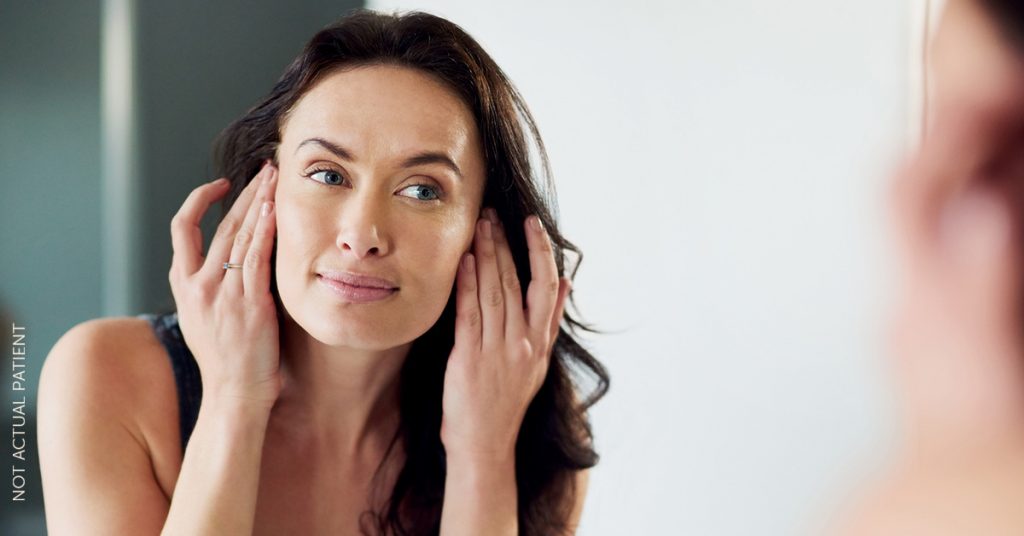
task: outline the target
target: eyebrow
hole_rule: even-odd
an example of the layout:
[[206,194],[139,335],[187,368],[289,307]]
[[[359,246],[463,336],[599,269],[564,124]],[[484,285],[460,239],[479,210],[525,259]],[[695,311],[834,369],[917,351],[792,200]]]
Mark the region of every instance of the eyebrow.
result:
[[[441,152],[433,151],[424,151],[412,155],[406,158],[402,163],[403,167],[413,167],[418,165],[433,164],[441,164],[453,171],[461,181],[463,178],[463,174],[457,164],[447,155]],[[316,137],[304,140],[297,146],[296,153],[304,146],[309,145],[317,145],[331,152],[339,158],[348,161],[355,161],[355,159],[350,151],[339,145],[322,138]]]

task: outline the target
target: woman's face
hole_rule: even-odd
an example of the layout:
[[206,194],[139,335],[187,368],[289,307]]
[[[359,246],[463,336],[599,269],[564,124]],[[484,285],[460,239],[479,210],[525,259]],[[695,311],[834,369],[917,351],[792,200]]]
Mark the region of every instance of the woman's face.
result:
[[[323,344],[382,350],[408,343],[425,333],[439,318],[450,296],[461,255],[470,249],[482,199],[485,177],[482,148],[471,111],[454,93],[428,75],[412,69],[392,66],[370,66],[329,74],[301,98],[282,127],[281,142],[277,152],[279,175],[276,196],[277,233],[276,282],[284,309],[295,322]],[[390,280],[397,289],[381,300],[357,302],[332,289],[328,272],[351,272]]]

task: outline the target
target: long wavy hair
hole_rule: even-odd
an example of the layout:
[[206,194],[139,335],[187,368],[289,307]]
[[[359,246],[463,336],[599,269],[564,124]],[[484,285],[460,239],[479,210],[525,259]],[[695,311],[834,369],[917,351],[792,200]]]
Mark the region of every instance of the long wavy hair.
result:
[[[422,11],[389,15],[360,8],[315,34],[265,97],[219,134],[214,147],[217,175],[229,178],[233,186],[221,205],[223,216],[266,159],[274,159],[284,121],[294,104],[323,77],[339,69],[373,65],[394,65],[420,70],[447,84],[472,111],[483,145],[486,168],[484,206],[494,206],[504,225],[520,281],[530,281],[529,255],[521,223],[528,214],[538,214],[551,237],[559,275],[565,276],[567,251],[578,256],[569,279],[574,278],[583,254],[559,232],[555,196],[547,154],[533,119],[517,89],[482,47],[457,24]],[[574,473],[597,464],[587,410],[609,390],[609,376],[603,365],[572,336],[580,331],[600,332],[573,318],[566,307],[544,382],[525,413],[516,444],[516,476],[520,533],[526,535],[562,534],[565,530],[568,508],[576,497]],[[360,518],[360,529],[403,535],[438,534],[446,473],[446,454],[440,438],[443,380],[448,357],[454,344],[455,298],[454,290],[439,320],[413,343],[400,374],[400,425],[387,453],[401,440],[407,456],[386,506],[380,511],[365,511]],[[580,376],[589,376],[594,384],[587,397],[576,399]],[[536,142],[540,170],[532,167],[527,133]],[[282,308],[273,277],[271,288],[280,312]],[[571,293],[567,305],[577,308]]]

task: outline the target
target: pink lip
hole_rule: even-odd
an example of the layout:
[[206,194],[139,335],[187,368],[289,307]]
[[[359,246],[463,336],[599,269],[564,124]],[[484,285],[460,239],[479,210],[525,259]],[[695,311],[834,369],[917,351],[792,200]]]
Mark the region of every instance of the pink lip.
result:
[[325,270],[318,273],[321,277],[343,283],[351,286],[386,289],[397,289],[398,285],[388,279],[359,274],[353,272]]
[[398,292],[398,288],[377,288],[352,285],[345,282],[329,278],[322,275],[318,275],[317,279],[326,287],[345,300],[354,303],[368,303],[378,301],[386,298]]

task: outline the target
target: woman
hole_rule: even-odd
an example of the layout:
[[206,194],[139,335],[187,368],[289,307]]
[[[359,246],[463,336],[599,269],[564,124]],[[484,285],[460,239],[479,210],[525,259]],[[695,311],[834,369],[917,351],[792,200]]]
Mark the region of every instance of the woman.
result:
[[[565,251],[577,249],[558,233],[551,210],[534,181],[524,125],[537,143],[546,179],[549,172],[542,142],[525,104],[504,74],[474,40],[452,22],[419,12],[397,17],[359,10],[315,35],[266,98],[223,132],[217,148],[222,178],[194,189],[171,223],[174,257],[169,275],[178,313],[86,322],[65,334],[47,357],[39,390],[40,452],[50,533],[283,534],[559,534],[575,532],[584,497],[587,470],[597,462],[585,411],[607,391],[608,373],[559,324],[593,331],[563,313],[570,286],[565,273]],[[217,198],[227,210],[204,258],[198,222]],[[584,403],[578,403],[569,371],[576,364],[596,375],[597,389]]]

